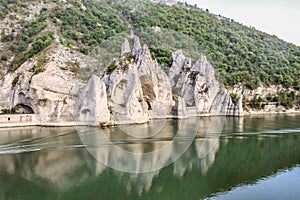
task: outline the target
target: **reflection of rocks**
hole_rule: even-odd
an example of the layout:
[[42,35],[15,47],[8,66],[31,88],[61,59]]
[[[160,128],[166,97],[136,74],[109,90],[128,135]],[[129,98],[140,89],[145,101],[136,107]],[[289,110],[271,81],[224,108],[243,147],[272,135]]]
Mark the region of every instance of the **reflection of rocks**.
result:
[[[190,199],[207,198],[219,191],[229,191],[234,187],[239,186],[257,181],[281,171],[297,165],[299,161],[297,154],[300,150],[298,143],[300,138],[294,131],[298,126],[299,116],[289,118],[289,123],[283,125],[281,122],[288,118],[284,115],[273,115],[265,118],[261,116],[251,117],[244,117],[244,131],[248,139],[232,136],[230,133],[240,129],[241,121],[230,120],[235,118],[228,118],[229,131],[224,133],[219,143],[215,133],[216,129],[207,124],[218,125],[219,120],[211,118],[202,118],[199,122],[201,128],[198,132],[198,137],[189,150],[179,159],[173,165],[159,171],[141,174],[132,174],[112,171],[106,166],[94,160],[85,149],[77,149],[73,148],[56,150],[50,149],[32,153],[0,155],[0,199],[7,194],[17,194],[18,198],[11,199],[19,199],[30,194],[30,191],[36,191],[41,193],[49,199],[48,194],[53,194],[53,199],[76,199],[77,195],[95,195],[95,199],[138,199],[137,193],[146,198],[155,194],[161,199],[167,196],[173,198],[185,199],[187,194],[191,194]],[[4,144],[21,147],[16,141],[22,141],[22,145],[28,146],[30,144],[47,143],[47,148],[55,144],[61,147],[73,144],[80,144],[76,135],[66,134],[73,130],[61,129],[30,128],[33,130],[23,128],[18,135],[18,129],[13,129],[10,133],[6,130],[0,128],[0,152],[3,153]],[[106,135],[113,142],[130,140],[134,144],[124,144],[116,146],[132,151],[138,146],[140,152],[147,152],[159,148],[155,141],[143,145],[137,141],[133,141],[131,137],[126,138],[121,134],[116,134],[112,128]],[[264,133],[249,136],[248,127],[252,127],[250,131],[261,130],[271,130],[266,127],[285,132],[286,131],[293,134],[278,134],[276,130],[273,134]],[[95,152],[108,157],[114,156],[115,152],[102,153],[106,145],[95,142],[89,145],[91,149],[95,143]],[[179,125],[169,120],[162,136],[174,136],[174,131]],[[175,143],[171,151],[176,151],[181,143]],[[162,156],[157,158],[165,162],[167,158]],[[228,146],[225,142],[226,138],[231,138]],[[115,195],[108,195],[107,191],[113,191]],[[205,135],[207,130],[212,130],[211,134]],[[165,157],[173,156],[166,151]],[[164,145],[163,141],[158,141],[158,145]],[[174,190],[174,188],[183,188],[184,190]],[[139,163],[138,167],[142,167],[143,163]],[[278,162],[285,159],[286,163]],[[66,133],[58,135],[57,132]],[[248,176],[240,176],[244,173]],[[157,139],[164,139],[157,136]],[[172,191],[173,196],[168,192]],[[206,125],[202,129],[202,124]],[[97,138],[95,133],[93,138]]]
[[[96,128],[83,128],[82,131],[87,133],[80,136],[83,142],[92,148],[87,149],[99,162],[96,167],[100,175],[106,167],[103,166],[108,166],[121,171],[135,173],[130,175],[130,180],[126,183],[128,191],[136,190],[140,194],[149,190],[154,177],[158,175],[159,171],[150,172],[157,169],[161,169],[169,164],[173,161],[177,160],[174,164],[174,175],[183,176],[186,172],[190,171],[193,166],[198,166],[204,175],[215,161],[215,155],[219,148],[218,132],[219,134],[223,127],[224,119],[219,117],[214,118],[205,118],[200,120],[197,118],[193,118],[186,120],[180,120],[174,124],[174,121],[167,121],[161,133],[153,138],[170,138],[166,141],[160,140],[148,143],[134,143],[115,145],[106,145],[99,148],[93,148],[101,142],[109,142],[130,141],[135,138],[123,138],[119,136],[115,136],[112,129],[105,129],[103,134]],[[200,138],[193,143],[189,140],[183,138],[190,138],[193,142],[193,132],[197,133]],[[170,141],[176,136],[179,140]],[[193,151],[194,147],[196,151],[196,157]],[[195,127],[195,124],[199,124],[199,127]],[[188,150],[191,144],[193,148]],[[179,129],[183,133],[178,133]],[[149,172],[147,173],[138,173],[140,172]],[[147,154],[152,151],[151,155]],[[177,132],[178,135],[173,134]]]
[[196,140],[195,142],[195,146],[197,153],[197,158],[201,160],[197,160],[201,162],[201,170],[204,175],[213,164],[215,160],[215,156],[218,150],[220,145],[219,142],[219,138],[217,137],[212,137],[214,138],[207,139],[203,141]]
[[155,171],[157,172],[152,172],[140,174],[129,174],[129,177],[127,178],[125,173],[119,176],[119,181],[122,182],[126,189],[127,193],[136,193],[140,196],[144,193],[146,193],[151,189],[154,178],[158,176],[159,175],[159,171]]
[[210,118],[205,118],[199,122],[201,128],[198,132],[199,138],[195,140],[193,144],[197,155],[193,155],[190,151],[193,149],[191,149],[187,152],[179,159],[174,163],[174,174],[175,174],[181,177],[187,172],[191,170],[193,166],[198,166],[203,174],[206,174],[207,170],[212,166],[215,160],[215,156],[219,148],[220,144],[219,139],[219,135],[222,131],[225,119],[222,117],[214,117]]
[[[200,139],[195,140],[194,144],[196,151],[196,156],[191,153],[193,152],[187,152],[179,159],[174,163],[174,174],[180,177],[183,177],[185,173],[189,172],[193,167],[198,166],[199,170],[201,170],[202,174],[206,174],[208,170],[213,164],[215,160],[215,156],[219,148],[219,142],[218,138],[211,138],[213,139],[198,140]],[[205,154],[206,156],[204,157],[201,155]]]
[[[233,117],[231,118],[227,118],[226,121],[226,126],[224,128],[224,132],[227,132],[227,129],[236,133],[240,133],[244,132],[244,120],[247,120],[244,118],[237,118]],[[265,116],[264,115],[264,119],[266,117],[266,118],[270,116]]]
[[[28,154],[15,154],[1,155],[0,165],[0,169],[5,171],[9,174],[21,177],[25,179],[33,182],[40,178],[55,185],[62,191],[75,187],[79,184],[83,184],[91,178],[95,176],[99,177],[107,170],[107,166],[115,166],[118,168],[129,168],[134,172],[149,171],[152,169],[158,169],[157,171],[145,173],[135,173],[131,174],[119,172],[120,181],[126,188],[129,193],[134,192],[141,194],[150,190],[154,178],[158,176],[160,167],[164,167],[180,157],[183,152],[184,154],[181,158],[174,163],[174,174],[178,176],[182,176],[194,166],[199,167],[204,172],[213,164],[215,155],[218,149],[218,141],[213,139],[199,139],[194,143],[192,143],[192,149],[185,152],[193,140],[183,139],[190,136],[193,131],[204,137],[206,132],[210,127],[200,127],[199,131],[190,124],[207,124],[209,118],[202,119],[192,118],[188,120],[179,120],[178,122],[173,120],[167,120],[161,133],[152,138],[154,141],[145,142],[145,140],[138,141],[129,136],[125,137],[125,134],[116,134],[114,129],[103,129],[104,135],[95,127],[81,127],[79,130],[81,139],[84,145],[88,145],[90,153],[101,162],[96,161],[83,149],[77,149],[72,146],[82,144],[77,135],[73,135],[73,128],[61,128],[57,129],[49,128],[29,128],[22,130],[15,129],[10,132],[2,130],[0,137],[2,144],[11,145],[15,150],[27,148],[28,152],[32,148],[47,149],[44,151],[40,151]],[[122,141],[132,141],[129,143],[110,145],[107,141],[117,142]],[[127,152],[137,152],[140,156],[128,156]],[[80,169],[87,169],[90,173],[81,173]],[[67,150],[59,150],[68,146],[71,145],[72,148]],[[179,128],[183,132],[179,135],[175,135]],[[178,136],[178,140],[170,141],[174,136]],[[158,152],[149,156],[148,152]],[[0,152],[5,148],[1,145]],[[195,149],[197,153],[195,157]],[[116,147],[121,150],[113,148]],[[49,148],[53,150],[46,150]],[[163,148],[161,152],[158,151]]]
[[[74,128],[59,128],[55,129],[51,128],[25,128],[22,130],[15,128],[15,129],[8,131],[1,130],[0,139],[1,143],[6,145],[1,147],[0,150],[1,154],[7,151],[9,151],[7,155],[1,155],[0,164],[0,169],[5,169],[8,174],[19,176],[29,181],[33,181],[38,178],[41,178],[55,185],[62,190],[73,187],[78,184],[83,183],[81,182],[87,178],[85,176],[77,177],[73,177],[73,172],[86,164],[86,159],[87,154],[79,150],[73,149],[69,151],[53,150],[42,151],[31,153],[30,155],[21,153],[22,151],[29,152],[38,150],[39,148],[43,149],[63,147],[75,142],[76,137],[73,132]],[[65,136],[61,135],[57,135],[62,133],[65,134],[70,133],[70,135]],[[77,139],[79,143],[81,141]]]

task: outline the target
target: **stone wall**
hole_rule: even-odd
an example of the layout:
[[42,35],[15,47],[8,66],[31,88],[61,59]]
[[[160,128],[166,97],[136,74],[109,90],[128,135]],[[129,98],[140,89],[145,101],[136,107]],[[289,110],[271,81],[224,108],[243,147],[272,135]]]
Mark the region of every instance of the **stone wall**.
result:
[[0,124],[3,123],[22,123],[37,122],[36,116],[33,114],[9,114],[5,115],[0,115]]

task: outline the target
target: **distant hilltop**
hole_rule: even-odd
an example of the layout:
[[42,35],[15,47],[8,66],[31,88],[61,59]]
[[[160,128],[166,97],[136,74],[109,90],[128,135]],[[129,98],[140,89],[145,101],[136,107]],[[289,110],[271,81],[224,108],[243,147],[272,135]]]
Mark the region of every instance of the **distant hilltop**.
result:
[[[173,0],[151,0],[154,2],[158,3],[162,3],[170,6],[177,5],[184,5],[184,4],[188,5],[189,4],[185,1]],[[225,20],[229,21],[234,22],[234,19],[223,16],[220,14],[218,14],[210,13],[218,19]],[[205,9],[205,12],[209,13],[209,9]],[[193,5],[193,6],[197,7],[197,4]],[[201,10],[204,8],[200,8]]]
[[181,2],[177,0],[151,0],[154,2],[158,2],[168,5],[175,5]]

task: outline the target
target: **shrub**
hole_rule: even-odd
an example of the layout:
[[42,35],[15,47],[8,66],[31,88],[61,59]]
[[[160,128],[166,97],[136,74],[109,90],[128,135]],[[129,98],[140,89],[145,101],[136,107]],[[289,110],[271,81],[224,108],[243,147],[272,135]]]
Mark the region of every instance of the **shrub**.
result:
[[1,58],[2,61],[7,61],[8,59],[7,55],[2,55]]
[[111,74],[117,67],[115,63],[115,61],[113,61],[105,67],[105,71],[109,74]]
[[19,76],[18,76],[14,78],[12,82],[12,87],[15,87],[17,83],[19,80]]

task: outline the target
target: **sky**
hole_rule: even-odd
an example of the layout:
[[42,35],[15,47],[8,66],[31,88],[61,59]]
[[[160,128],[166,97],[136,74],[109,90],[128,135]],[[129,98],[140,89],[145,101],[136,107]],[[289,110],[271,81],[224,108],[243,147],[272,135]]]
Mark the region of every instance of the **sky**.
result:
[[193,5],[197,4],[199,8],[209,9],[209,12],[231,18],[245,25],[254,27],[259,30],[266,32],[272,35],[275,35],[284,40],[295,44],[300,46],[300,0],[187,0],[188,3]]

